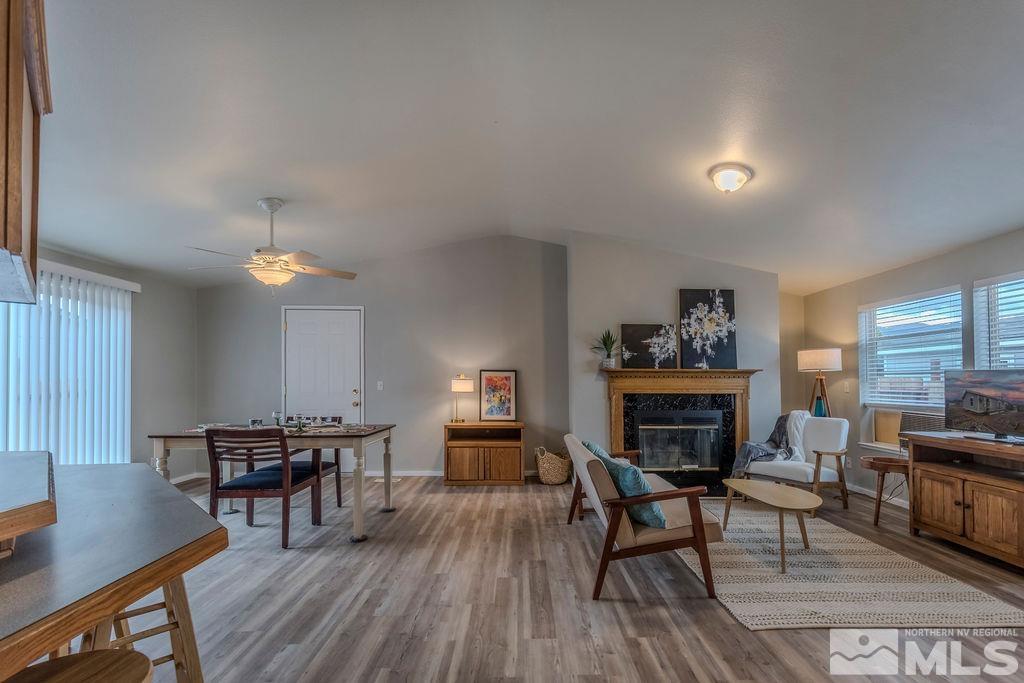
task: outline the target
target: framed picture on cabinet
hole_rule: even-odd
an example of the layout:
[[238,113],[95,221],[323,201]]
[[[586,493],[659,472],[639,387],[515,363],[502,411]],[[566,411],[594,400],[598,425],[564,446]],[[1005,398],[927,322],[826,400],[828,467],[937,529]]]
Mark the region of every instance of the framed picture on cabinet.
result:
[[516,370],[480,370],[480,421],[517,421],[516,401]]

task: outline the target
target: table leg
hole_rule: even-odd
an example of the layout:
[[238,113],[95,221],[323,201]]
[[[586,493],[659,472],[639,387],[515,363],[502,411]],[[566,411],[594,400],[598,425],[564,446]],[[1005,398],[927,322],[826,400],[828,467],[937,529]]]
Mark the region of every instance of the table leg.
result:
[[364,532],[364,492],[365,458],[363,443],[361,439],[355,442],[353,446],[354,463],[353,476],[353,532],[349,540],[353,543],[358,543],[366,540],[367,536]]
[[884,491],[885,472],[881,471],[877,471],[876,494],[874,507],[873,526],[879,526],[880,507]]
[[392,466],[391,437],[389,435],[384,438],[384,452],[383,457],[384,479],[384,506],[380,512],[389,513],[395,511],[396,508],[392,505]]
[[168,459],[170,452],[165,446],[165,440],[158,438],[153,440],[153,460],[151,464],[157,472],[167,480],[171,480],[168,467]]
[[727,528],[732,501],[734,495],[734,491],[731,487],[727,487],[727,493],[723,518],[722,527],[723,531],[727,529]]
[[804,519],[802,511],[796,510],[796,516],[797,520],[803,543],[805,549],[810,549],[810,547]]
[[185,585],[182,576],[178,576],[166,584],[163,589],[167,613],[168,623],[177,621],[177,628],[169,632],[176,675],[178,682],[203,683],[203,677]]
[[779,530],[780,538],[780,551],[781,571],[782,575],[786,573],[785,536],[784,512],[781,508],[778,511]]

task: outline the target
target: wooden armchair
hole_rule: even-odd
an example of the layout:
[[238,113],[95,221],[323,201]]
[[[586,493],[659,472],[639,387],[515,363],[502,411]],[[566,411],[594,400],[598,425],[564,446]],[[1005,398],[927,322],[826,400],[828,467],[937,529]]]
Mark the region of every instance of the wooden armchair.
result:
[[[207,429],[205,433],[211,473],[209,511],[212,516],[217,517],[219,498],[242,498],[246,500],[246,524],[252,527],[254,520],[254,502],[256,498],[282,498],[282,548],[288,548],[291,496],[307,488],[311,488],[311,520],[313,525],[321,525],[321,480],[317,475],[320,465],[320,450],[314,450],[312,464],[304,467],[292,462],[284,430],[280,426],[260,429]],[[220,464],[245,462],[246,473],[227,482],[220,481]],[[264,467],[256,470],[255,463],[277,461],[280,468]]]
[[[320,459],[319,477],[321,481],[332,474],[335,474],[336,503],[338,508],[342,507],[341,465],[341,449],[336,448],[333,449],[334,461]],[[313,461],[297,460],[293,462],[293,466],[300,468],[312,468]],[[325,421],[331,423],[341,423],[344,419],[340,417],[326,417]],[[304,449],[292,449],[292,456],[305,451]],[[264,469],[280,469],[282,465],[278,464],[269,466]],[[288,416],[285,421],[290,422],[295,420],[295,416]]]
[[[586,449],[576,437],[570,434],[564,437],[577,475],[568,521],[571,525],[576,510],[581,509],[584,496],[589,499],[599,520],[607,527],[592,598],[599,599],[608,565],[611,561],[691,547],[698,553],[708,597],[716,597],[707,543],[723,540],[722,526],[716,516],[701,507],[699,497],[707,492],[705,487],[699,486],[677,489],[660,477],[651,473],[644,474],[654,491],[643,496],[620,497],[604,464]],[[666,528],[648,527],[631,519],[625,512],[627,505],[660,502],[667,521]],[[635,461],[640,453],[634,451],[616,455]]]
[[[846,419],[827,417],[807,417],[799,442],[790,443],[799,456],[790,460],[759,461],[749,463],[744,478],[765,478],[792,486],[808,488],[818,495],[824,489],[832,488],[837,489],[844,509],[848,509],[848,494],[844,469],[849,424]],[[825,458],[834,459],[835,468],[829,467],[833,462]],[[813,510],[810,516],[815,517],[818,510]]]

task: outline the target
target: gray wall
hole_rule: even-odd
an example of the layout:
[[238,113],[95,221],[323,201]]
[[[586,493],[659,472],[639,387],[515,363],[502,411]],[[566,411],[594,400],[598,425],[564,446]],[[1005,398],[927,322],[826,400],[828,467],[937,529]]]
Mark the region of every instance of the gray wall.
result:
[[860,468],[857,462],[863,451],[855,445],[868,426],[864,424],[866,412],[860,404],[858,386],[858,306],[959,284],[963,292],[964,350],[965,367],[973,367],[973,322],[972,289],[975,280],[1024,270],[1024,230],[1018,230],[1001,236],[978,242],[952,252],[819,292],[804,298],[805,339],[807,346],[837,346],[843,349],[843,372],[827,374],[830,402],[835,416],[846,417],[850,422],[851,463],[850,480],[856,485],[873,490],[875,473]]
[[593,339],[608,327],[617,334],[621,323],[670,322],[678,319],[678,290],[682,288],[730,288],[735,290],[736,304],[738,363],[740,367],[762,369],[751,380],[751,437],[767,436],[780,412],[779,353],[779,296],[778,275],[574,232],[569,241],[569,359],[573,432],[581,437],[608,443],[609,411],[605,376],[598,369],[598,358],[590,349]]
[[[156,431],[188,427],[196,423],[196,291],[154,276],[150,272],[122,267],[41,247],[39,257],[67,265],[136,282],[142,286],[142,292],[133,294],[132,309],[132,422],[131,437],[132,459],[136,462],[150,463],[152,448],[147,435]],[[169,464],[172,477],[187,475],[195,470],[195,452],[176,452]]]
[[[532,449],[540,444],[556,450],[569,424],[566,323],[566,251],[563,246],[515,237],[490,237],[352,265],[359,277],[353,281],[299,277],[272,296],[268,288],[240,275],[238,283],[198,290],[199,421],[240,421],[253,417],[268,418],[281,402],[281,306],[286,305],[356,305],[365,306],[365,419],[369,422],[395,422],[398,426],[394,440],[395,470],[410,472],[442,471],[442,426],[452,415],[453,398],[448,381],[459,371],[477,379],[480,368],[517,369],[518,415],[527,425],[528,469],[532,469]],[[471,418],[478,413],[478,395],[464,395],[461,399],[462,414]],[[380,469],[375,453],[370,453],[367,469]],[[376,391],[377,381],[384,381],[384,391]]]
[[807,409],[810,385],[806,374],[797,372],[797,351],[806,348],[805,343],[804,298],[795,294],[780,293],[779,301],[780,375],[782,402],[782,412],[788,412],[798,409]]

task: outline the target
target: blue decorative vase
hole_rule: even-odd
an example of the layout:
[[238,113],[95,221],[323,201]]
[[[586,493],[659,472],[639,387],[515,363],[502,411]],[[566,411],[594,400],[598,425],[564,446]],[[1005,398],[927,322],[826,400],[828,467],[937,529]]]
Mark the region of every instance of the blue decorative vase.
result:
[[825,404],[823,397],[817,396],[815,400],[813,414],[816,417],[827,417],[826,413]]

